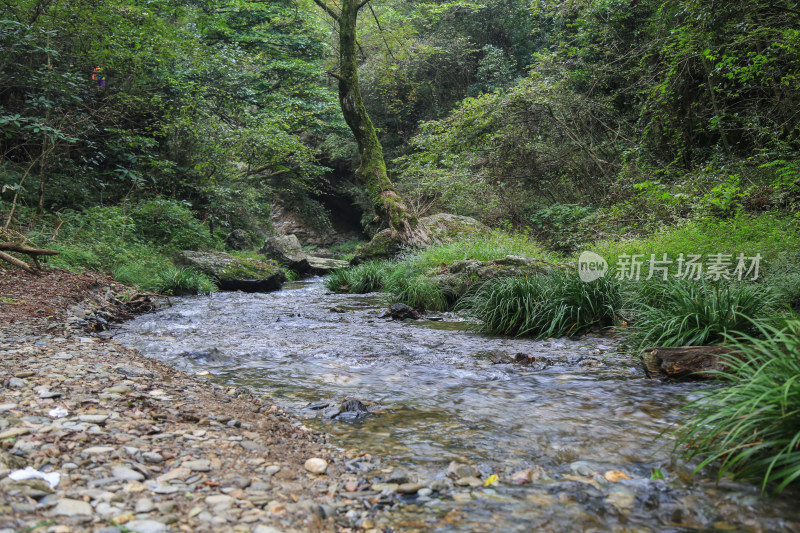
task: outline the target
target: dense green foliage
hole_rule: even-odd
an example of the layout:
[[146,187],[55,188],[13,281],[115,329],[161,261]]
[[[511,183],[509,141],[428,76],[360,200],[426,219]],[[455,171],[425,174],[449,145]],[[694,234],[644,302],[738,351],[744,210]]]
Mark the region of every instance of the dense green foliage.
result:
[[800,377],[800,322],[795,319],[782,328],[766,326],[761,331],[761,339],[744,336],[737,337],[732,344],[736,352],[728,357],[729,369],[719,376],[731,381],[731,386],[709,389],[699,393],[699,397],[686,407],[692,414],[692,419],[677,431],[678,444],[688,447],[687,456],[704,458],[700,467],[719,461],[719,476],[730,474],[736,477],[761,479],[765,490],[768,483],[775,483],[774,490],[778,493],[800,477]]

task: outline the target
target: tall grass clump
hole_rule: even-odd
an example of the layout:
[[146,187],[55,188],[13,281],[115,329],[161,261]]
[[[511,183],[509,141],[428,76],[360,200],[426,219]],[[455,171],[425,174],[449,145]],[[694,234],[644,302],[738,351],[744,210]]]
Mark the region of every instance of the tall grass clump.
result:
[[178,295],[207,293],[217,290],[217,287],[213,280],[204,274],[192,268],[185,268],[170,266],[158,271],[156,275],[156,286],[152,289],[163,294]]
[[684,346],[717,344],[723,342],[729,333],[736,332],[755,334],[758,330],[756,323],[776,316],[773,308],[776,299],[770,290],[755,285],[744,283],[714,284],[698,281],[670,280],[639,284],[634,291],[631,302],[633,318],[632,325],[623,329],[623,332],[637,349],[658,346]]
[[776,483],[775,492],[779,492],[800,478],[800,320],[790,320],[781,328],[766,325],[758,328],[761,339],[750,336],[738,336],[731,341],[733,352],[725,358],[729,367],[718,375],[730,381],[732,385],[701,392],[699,397],[684,408],[691,412],[690,419],[676,431],[677,446],[687,446],[686,456],[704,458],[698,469],[720,459],[719,475],[731,474],[741,478],[761,478],[763,491],[769,483]]
[[542,338],[574,335],[593,325],[612,325],[623,300],[619,282],[610,275],[588,283],[582,281],[573,273],[553,270],[546,274],[537,276],[500,278],[489,280],[478,287],[475,292],[464,297],[457,307],[480,321],[480,331],[495,334]]
[[423,275],[415,274],[415,269],[402,265],[390,274],[387,279],[386,289],[391,295],[392,301],[405,304],[415,308],[436,311],[445,311],[450,310],[457,297],[447,286],[438,283]]
[[326,279],[324,283],[326,288],[334,292],[360,294],[383,291],[388,273],[391,269],[391,262],[373,261],[342,269],[338,269],[331,273]]

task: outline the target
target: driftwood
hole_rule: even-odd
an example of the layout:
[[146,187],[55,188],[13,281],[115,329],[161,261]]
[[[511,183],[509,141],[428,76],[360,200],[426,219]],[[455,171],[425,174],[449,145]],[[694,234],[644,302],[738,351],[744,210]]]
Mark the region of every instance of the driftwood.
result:
[[32,258],[37,269],[41,269],[38,260],[38,256],[50,256],[59,254],[58,251],[34,248],[15,242],[0,242],[0,259],[8,262],[30,273],[35,273],[35,270],[27,263],[5,252],[10,251],[25,254]]
[[730,353],[730,349],[722,346],[685,346],[681,347],[656,347],[645,350],[642,354],[642,359],[645,372],[649,378],[659,378],[663,377],[676,378],[712,379],[719,378],[714,372],[727,370],[727,365],[721,356]]

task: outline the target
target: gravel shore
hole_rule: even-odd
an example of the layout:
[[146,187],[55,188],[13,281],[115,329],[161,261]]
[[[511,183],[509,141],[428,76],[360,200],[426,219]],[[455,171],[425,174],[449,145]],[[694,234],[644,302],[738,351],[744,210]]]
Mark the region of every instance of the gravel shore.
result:
[[[265,399],[252,397],[247,391],[225,388],[175,370],[111,340],[103,340],[58,324],[58,317],[0,321],[0,533],[16,531],[59,532],[133,532],[196,531],[273,533],[283,531],[345,531],[374,529],[366,493],[358,500],[349,491],[363,490],[344,464],[351,456],[326,444],[324,435],[310,431]],[[53,487],[49,479],[11,479],[27,467],[59,479]]]

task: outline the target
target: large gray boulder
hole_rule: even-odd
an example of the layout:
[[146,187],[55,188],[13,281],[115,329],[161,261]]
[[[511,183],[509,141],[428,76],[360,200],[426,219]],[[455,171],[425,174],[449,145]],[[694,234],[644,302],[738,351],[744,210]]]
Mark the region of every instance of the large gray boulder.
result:
[[[430,232],[434,242],[449,243],[472,234],[488,232],[490,228],[473,218],[445,213],[441,213],[420,218],[419,223],[427,227]],[[376,234],[370,242],[363,245],[357,250],[350,264],[357,264],[372,260],[386,259],[396,256],[402,249],[401,244],[391,238],[391,233],[390,229],[384,229]]]
[[246,292],[268,292],[280,289],[286,278],[285,273],[275,261],[262,261],[240,258],[221,252],[179,251],[173,257],[173,262],[179,266],[194,268],[214,279],[221,290],[230,291],[240,290]]
[[276,261],[299,273],[305,273],[310,270],[309,257],[303,250],[298,238],[293,234],[289,235],[273,235],[267,237],[263,246],[258,252],[269,258]]

